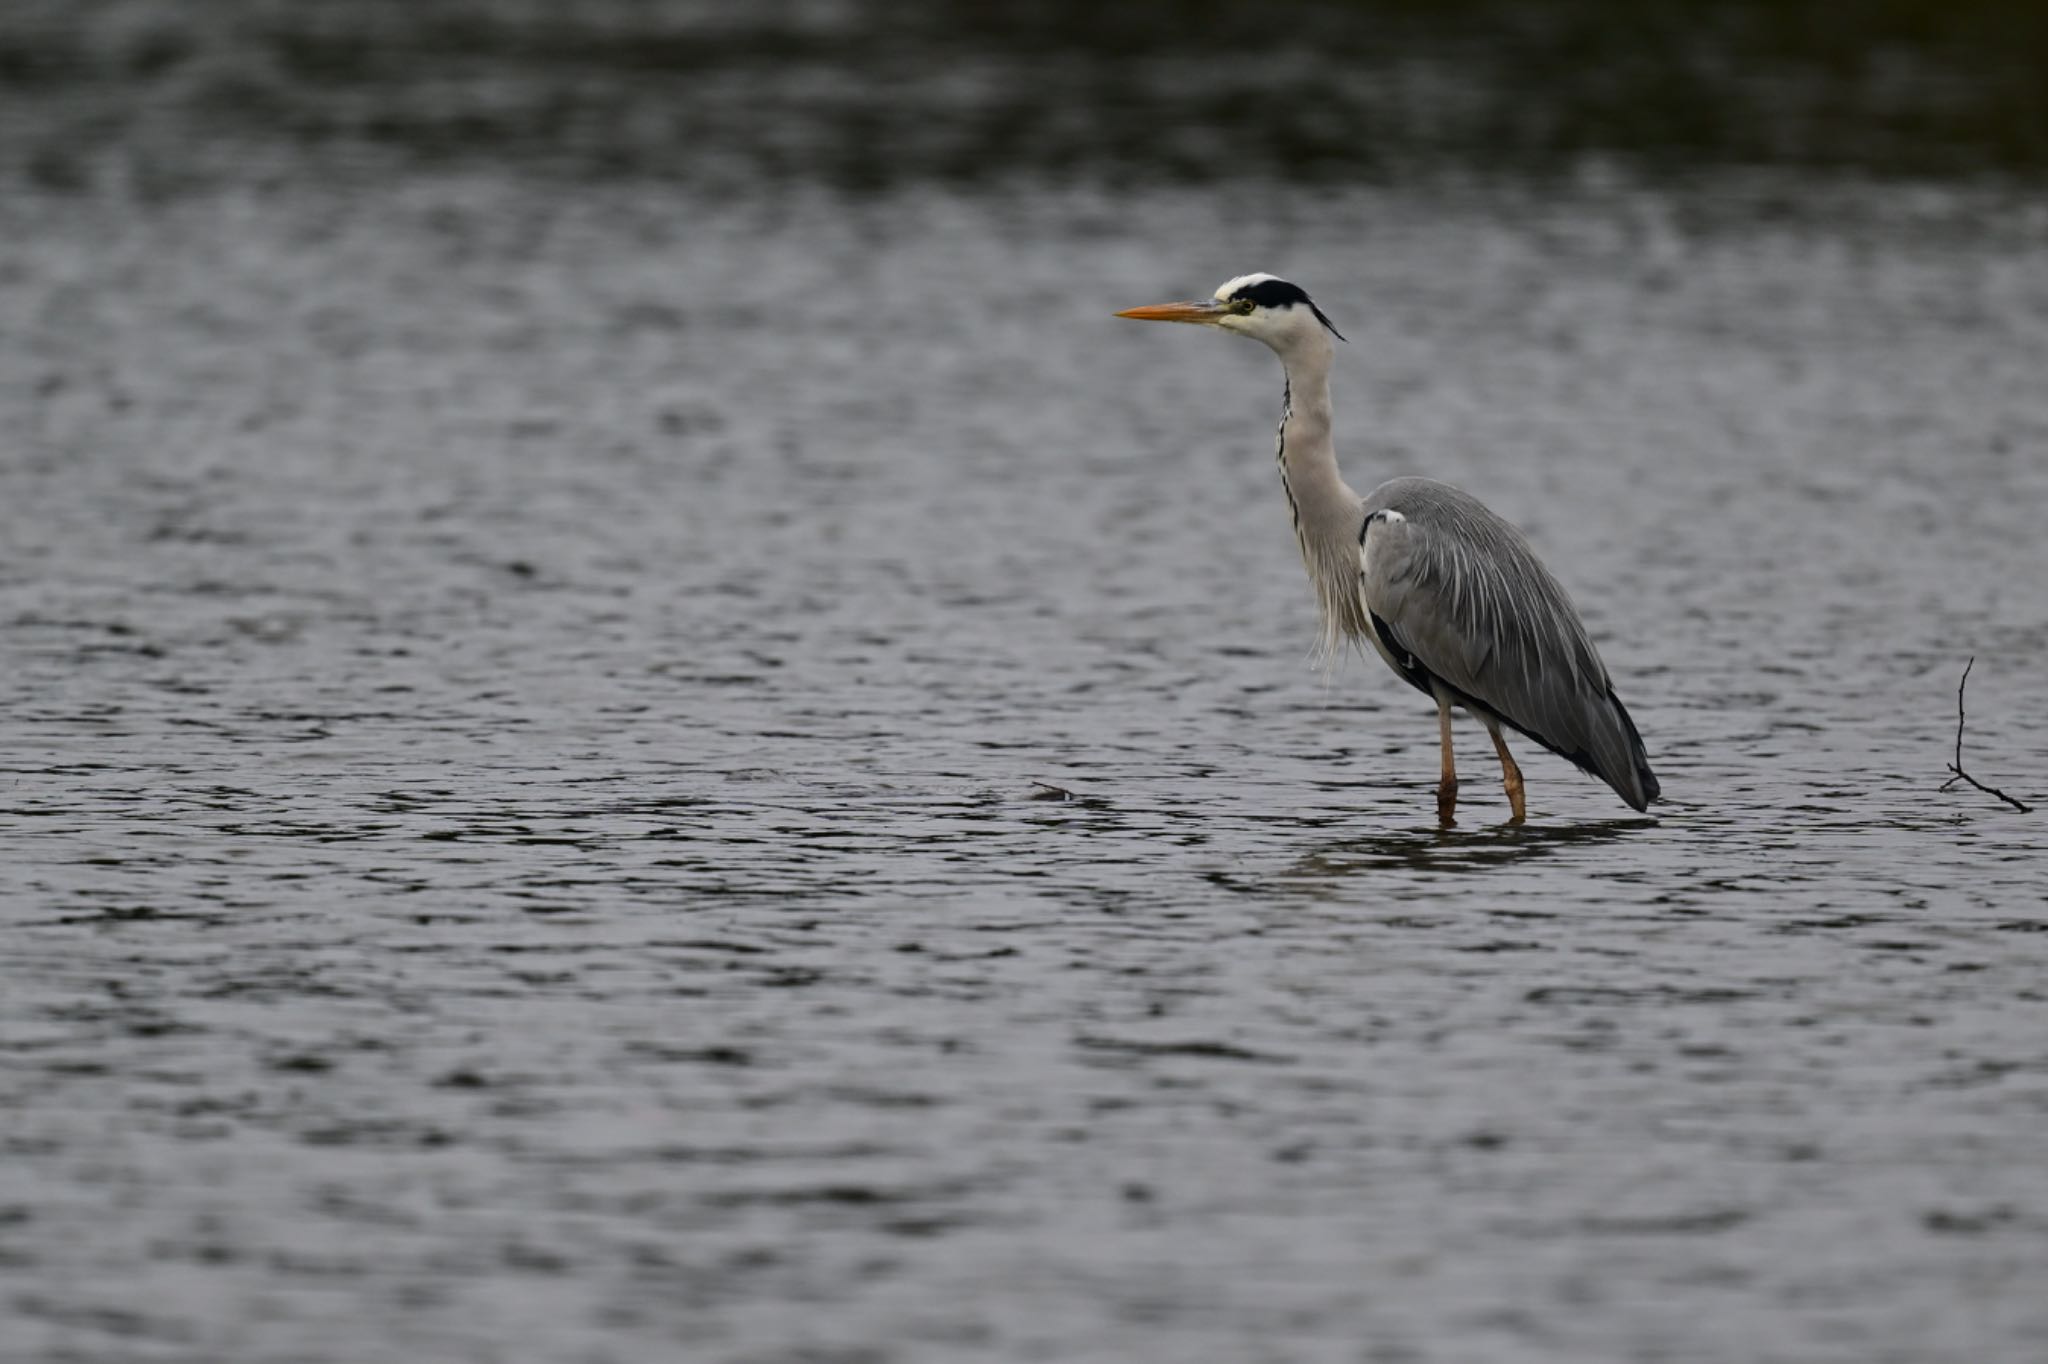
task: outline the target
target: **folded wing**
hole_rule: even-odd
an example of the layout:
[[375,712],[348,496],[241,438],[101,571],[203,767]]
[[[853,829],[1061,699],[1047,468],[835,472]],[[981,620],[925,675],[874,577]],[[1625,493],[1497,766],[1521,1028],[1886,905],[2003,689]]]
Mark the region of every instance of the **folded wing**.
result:
[[1366,520],[1360,540],[1361,591],[1382,651],[1396,671],[1426,692],[1440,682],[1465,706],[1491,715],[1604,780],[1638,811],[1660,793],[1642,742],[1569,598],[1514,527],[1463,492],[1431,480],[1401,479],[1383,486],[1365,501]]

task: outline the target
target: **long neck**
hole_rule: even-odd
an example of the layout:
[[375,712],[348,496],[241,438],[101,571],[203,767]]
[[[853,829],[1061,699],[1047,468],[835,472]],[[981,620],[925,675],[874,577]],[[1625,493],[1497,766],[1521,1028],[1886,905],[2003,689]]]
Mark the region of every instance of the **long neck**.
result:
[[1362,638],[1369,628],[1358,592],[1361,499],[1342,479],[1335,456],[1329,381],[1332,353],[1328,340],[1319,333],[1281,352],[1287,383],[1285,411],[1279,428],[1278,463],[1304,562],[1322,609],[1324,650],[1332,653],[1346,638]]

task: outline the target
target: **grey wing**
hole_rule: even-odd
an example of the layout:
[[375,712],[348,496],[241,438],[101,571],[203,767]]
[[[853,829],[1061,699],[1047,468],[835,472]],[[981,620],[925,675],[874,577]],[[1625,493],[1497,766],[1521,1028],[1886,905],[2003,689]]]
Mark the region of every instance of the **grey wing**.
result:
[[1569,599],[1514,527],[1456,488],[1423,480],[1395,480],[1367,498],[1361,544],[1361,593],[1376,635],[1396,670],[1427,692],[1439,681],[1463,704],[1494,716],[1599,777],[1639,811],[1660,793],[1636,728],[1613,690],[1607,672]]

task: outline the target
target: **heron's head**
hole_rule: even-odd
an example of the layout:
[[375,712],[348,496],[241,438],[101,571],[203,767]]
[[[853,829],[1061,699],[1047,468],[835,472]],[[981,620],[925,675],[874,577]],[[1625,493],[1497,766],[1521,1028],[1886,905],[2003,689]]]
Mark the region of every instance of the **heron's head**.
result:
[[1192,323],[1216,328],[1261,341],[1283,356],[1306,345],[1323,344],[1324,331],[1343,340],[1342,336],[1300,286],[1270,274],[1256,273],[1235,278],[1218,287],[1212,301],[1173,303],[1138,307],[1119,312],[1117,316],[1141,320]]

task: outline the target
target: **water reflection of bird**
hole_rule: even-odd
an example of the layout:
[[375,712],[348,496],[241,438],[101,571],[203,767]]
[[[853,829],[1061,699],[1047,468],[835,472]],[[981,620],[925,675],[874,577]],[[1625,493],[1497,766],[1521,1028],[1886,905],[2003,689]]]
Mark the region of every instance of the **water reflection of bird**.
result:
[[1122,318],[1201,324],[1264,342],[1280,357],[1287,378],[1277,457],[1301,552],[1321,605],[1325,649],[1367,640],[1394,671],[1437,703],[1442,760],[1437,810],[1443,824],[1452,824],[1457,786],[1451,738],[1451,710],[1461,706],[1485,724],[1497,751],[1515,824],[1525,819],[1523,779],[1502,735],[1503,723],[1602,779],[1639,812],[1661,795],[1638,731],[1618,698],[1596,650],[1567,595],[1515,528],[1474,498],[1441,482],[1415,477],[1394,478],[1363,498],[1344,482],[1335,459],[1329,386],[1335,328],[1300,287],[1269,274],[1231,279],[1207,302],[1174,303],[1127,309]]

